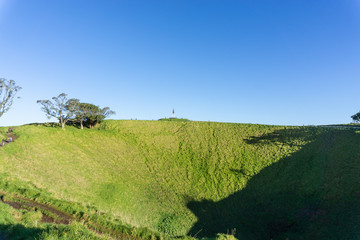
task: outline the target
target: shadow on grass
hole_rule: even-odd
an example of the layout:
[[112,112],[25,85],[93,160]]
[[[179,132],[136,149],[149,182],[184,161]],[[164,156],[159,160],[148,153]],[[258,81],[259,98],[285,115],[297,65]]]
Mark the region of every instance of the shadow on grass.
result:
[[[216,202],[206,200],[188,202],[187,207],[197,216],[198,220],[188,234],[199,237],[213,237],[218,233],[227,233],[236,230],[236,236],[240,239],[359,239],[360,233],[360,135],[351,130],[334,130],[315,128],[301,128],[293,130],[284,129],[262,136],[249,139],[247,144],[296,144],[296,139],[302,138],[311,141],[298,151],[265,168],[259,173],[251,178],[245,188],[220,201]],[[239,170],[234,169],[237,173],[242,174]]]
[[6,240],[10,239],[14,240],[21,239],[34,239],[40,236],[41,233],[45,231],[44,229],[30,227],[26,227],[20,224],[8,225],[1,224],[0,227],[0,240]]

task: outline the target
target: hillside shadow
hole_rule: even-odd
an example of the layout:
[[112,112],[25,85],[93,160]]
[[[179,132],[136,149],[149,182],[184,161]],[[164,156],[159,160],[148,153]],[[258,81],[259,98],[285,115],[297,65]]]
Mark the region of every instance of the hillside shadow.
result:
[[9,225],[0,224],[0,240],[8,240],[13,239],[11,240],[30,239],[37,239],[40,235],[42,232],[47,231],[44,229],[37,228],[31,227],[26,227],[20,224],[12,224],[14,225],[8,224]]
[[[297,144],[296,139],[304,138],[310,142],[298,151],[265,168],[259,173],[251,178],[245,188],[218,202],[206,200],[188,202],[187,206],[196,216],[198,220],[188,233],[192,236],[203,237],[213,237],[218,233],[228,233],[236,229],[236,236],[240,239],[358,239],[360,235],[360,226],[359,222],[360,210],[360,167],[359,135],[352,131],[323,129],[299,128],[301,129],[281,130],[262,136],[248,139],[247,144]],[[235,173],[242,174],[241,170],[233,169]],[[349,143],[345,142],[349,138]]]

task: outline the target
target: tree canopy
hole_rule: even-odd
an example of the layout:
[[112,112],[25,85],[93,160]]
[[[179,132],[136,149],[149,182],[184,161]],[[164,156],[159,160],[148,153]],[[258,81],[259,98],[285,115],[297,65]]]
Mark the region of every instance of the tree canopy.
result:
[[56,118],[60,121],[62,129],[63,128],[65,128],[66,123],[74,116],[76,109],[75,111],[75,106],[79,103],[79,99],[69,99],[67,98],[67,94],[63,93],[62,93],[56,97],[53,97],[52,100],[40,100],[36,101],[42,105],[42,109],[46,114],[49,119],[52,117]]
[[358,122],[360,122],[360,112],[359,112],[351,116],[352,120],[353,118],[353,121]]
[[0,78],[0,117],[9,110],[13,102],[13,100],[19,90],[21,90],[21,87],[17,86],[14,80],[7,80],[4,78]]
[[54,117],[58,119],[61,124],[62,128],[65,128],[66,122],[70,121],[79,123],[82,130],[84,125],[90,128],[92,128],[97,124],[101,122],[110,115],[115,114],[109,107],[101,108],[98,106],[88,103],[83,103],[78,99],[72,98],[68,99],[66,93],[62,93],[58,96],[51,99],[53,100],[40,100],[36,101],[42,105],[42,109],[46,114],[48,118]]
[[80,123],[81,129],[83,128],[83,124],[90,128],[92,128],[97,124],[103,121],[103,120],[111,115],[115,114],[115,112],[111,110],[110,109],[109,107],[101,108],[100,107],[93,104],[87,103],[80,103],[80,102],[76,105],[75,110],[76,108],[75,115],[75,120]]

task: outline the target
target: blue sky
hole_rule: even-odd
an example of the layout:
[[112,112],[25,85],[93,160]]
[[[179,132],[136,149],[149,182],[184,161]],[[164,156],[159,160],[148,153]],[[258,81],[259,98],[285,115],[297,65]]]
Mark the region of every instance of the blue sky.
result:
[[350,116],[360,110],[360,101],[358,95],[360,87],[360,0],[281,0],[277,1],[259,0],[180,0],[153,1],[119,0],[96,1],[82,0],[34,0],[30,1],[10,0],[0,0],[0,77],[14,80],[23,88],[19,94],[22,98],[15,101],[11,110],[0,118],[0,125],[5,126],[48,121],[36,100],[49,99],[63,92],[74,98],[103,107],[107,106],[117,112],[113,119],[157,119],[170,116],[173,108],[178,116],[193,120],[286,125],[300,125],[346,123],[351,121]]

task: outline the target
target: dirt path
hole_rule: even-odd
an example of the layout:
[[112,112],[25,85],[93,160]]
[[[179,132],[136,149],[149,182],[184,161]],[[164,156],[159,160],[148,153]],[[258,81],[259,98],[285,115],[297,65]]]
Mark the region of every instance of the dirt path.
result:
[[71,224],[71,222],[75,220],[75,218],[66,213],[59,210],[51,206],[20,197],[15,195],[11,196],[14,200],[13,201],[5,200],[4,198],[7,194],[3,192],[0,192],[0,201],[16,209],[23,209],[31,211],[40,211],[42,214],[42,218],[41,222],[48,223],[63,224],[67,225]]
[[[0,147],[2,147],[6,145],[15,141],[18,137],[14,134],[13,134],[12,130],[13,132],[13,128],[9,128],[7,132],[6,132],[8,140],[7,138],[7,140],[3,139],[3,140],[4,141],[0,141]],[[2,143],[3,142],[3,145]]]

